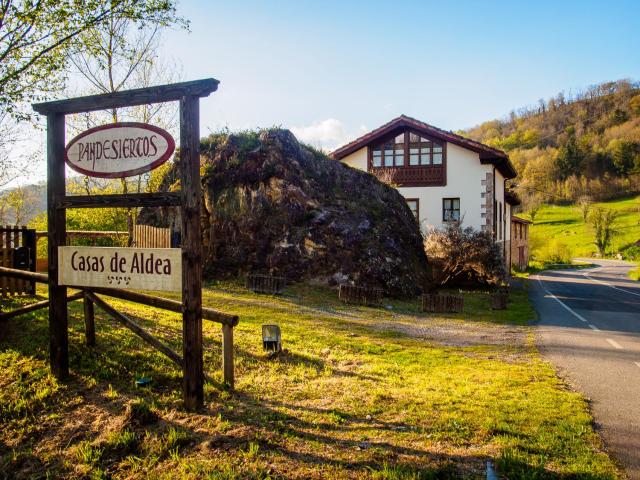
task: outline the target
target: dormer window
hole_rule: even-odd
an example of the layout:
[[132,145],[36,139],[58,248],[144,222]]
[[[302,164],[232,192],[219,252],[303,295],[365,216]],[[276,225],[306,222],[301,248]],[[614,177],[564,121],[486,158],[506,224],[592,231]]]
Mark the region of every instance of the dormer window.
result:
[[372,151],[371,164],[373,168],[411,167],[437,165],[442,165],[443,161],[443,154],[444,144],[412,132],[406,132],[389,139],[381,144],[372,146]]
[[433,138],[409,129],[400,133],[396,131],[380,137],[378,141],[369,144],[368,151],[368,171],[376,175],[384,175],[385,181],[390,181],[397,186],[429,186],[446,185],[446,163],[445,142]]
[[374,167],[378,168],[383,166],[387,168],[394,167],[400,167],[404,166],[405,147],[404,134],[400,134],[394,138],[390,139],[383,144],[373,147],[372,152],[372,162]]

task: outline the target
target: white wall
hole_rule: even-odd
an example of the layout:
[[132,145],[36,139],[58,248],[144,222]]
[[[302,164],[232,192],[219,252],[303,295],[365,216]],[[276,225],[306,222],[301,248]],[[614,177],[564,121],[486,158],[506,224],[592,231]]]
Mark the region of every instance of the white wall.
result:
[[[485,188],[482,182],[487,172],[492,172],[492,165],[482,165],[477,153],[471,151],[447,142],[447,179],[446,186],[440,187],[399,187],[399,192],[406,198],[417,198],[419,202],[419,212],[421,228],[425,231],[431,228],[442,228],[443,198],[460,198],[460,208],[464,226],[470,226],[479,230],[486,220],[481,216],[481,205],[485,202],[482,193]],[[352,167],[367,171],[367,148],[364,147],[341,160]],[[500,177],[500,188],[502,193],[502,177]]]
[[342,162],[354,168],[361,169],[359,170],[367,171],[367,147],[364,147],[341,159]]

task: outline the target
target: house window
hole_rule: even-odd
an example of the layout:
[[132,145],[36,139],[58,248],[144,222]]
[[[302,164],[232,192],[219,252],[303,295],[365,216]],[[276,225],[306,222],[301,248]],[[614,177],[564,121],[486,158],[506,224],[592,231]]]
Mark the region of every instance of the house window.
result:
[[383,144],[372,148],[372,165],[376,168],[384,167],[388,168],[393,167],[402,167],[405,163],[404,158],[405,154],[404,141],[405,142],[404,133],[388,140]]
[[389,139],[380,145],[371,146],[372,164],[373,168],[385,168],[411,166],[443,165],[443,152],[444,144],[435,141],[424,137],[418,134],[406,132]]
[[454,221],[460,221],[460,198],[443,198],[443,222]]
[[417,221],[419,221],[419,200],[417,199],[406,199],[406,202],[409,207],[409,208]]

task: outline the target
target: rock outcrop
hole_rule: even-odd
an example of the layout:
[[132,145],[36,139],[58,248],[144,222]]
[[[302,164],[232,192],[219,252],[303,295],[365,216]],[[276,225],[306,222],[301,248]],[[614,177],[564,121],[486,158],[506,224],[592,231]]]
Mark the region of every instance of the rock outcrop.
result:
[[[400,194],[371,175],[351,168],[299,143],[289,130],[273,129],[236,135],[216,134],[202,141],[202,154],[204,209],[202,221],[204,266],[205,276],[210,278],[252,272],[279,275],[293,281],[302,280],[332,284],[345,282],[383,288],[387,294],[394,296],[414,295],[428,286],[427,262],[418,225]],[[166,211],[143,209],[138,222],[166,226],[180,224]],[[177,177],[175,168],[167,174],[163,188],[169,189]]]

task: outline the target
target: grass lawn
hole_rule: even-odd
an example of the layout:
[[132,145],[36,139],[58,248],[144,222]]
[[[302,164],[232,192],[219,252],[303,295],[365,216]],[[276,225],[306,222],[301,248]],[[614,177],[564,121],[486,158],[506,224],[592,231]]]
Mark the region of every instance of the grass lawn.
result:
[[[208,285],[204,292],[204,305],[241,316],[236,332],[236,392],[227,392],[221,386],[220,329],[218,324],[204,323],[205,366],[213,381],[205,386],[206,405],[202,412],[188,413],[181,408],[181,374],[172,363],[96,308],[97,347],[84,346],[80,301],[70,304],[70,358],[72,379],[59,384],[48,372],[46,310],[0,324],[0,422],[0,478],[67,478],[354,479],[483,478],[487,458],[510,478],[619,478],[619,471],[603,452],[584,398],[561,382],[550,365],[542,361],[534,345],[532,328],[526,324],[535,316],[524,291],[512,293],[509,311],[489,311],[487,293],[465,293],[465,314],[435,316],[418,312],[417,302],[389,301],[391,308],[348,307],[337,302],[334,290],[295,286],[279,298],[254,294],[233,283]],[[180,316],[121,301],[108,301],[179,351],[181,327]],[[277,359],[267,359],[261,348],[260,326],[267,322],[281,325],[286,352]],[[144,375],[153,378],[150,387],[135,388],[135,379]]]
[[[577,206],[544,205],[539,211],[535,219],[535,224],[530,227],[532,245],[542,245],[550,239],[558,238],[565,241],[572,249],[572,255],[577,257],[592,256],[597,250],[593,243],[594,239],[591,227],[584,224],[581,214]],[[617,210],[620,215],[616,222],[617,232],[612,241],[609,252],[618,252],[640,240],[640,196],[593,204],[606,208]]]

